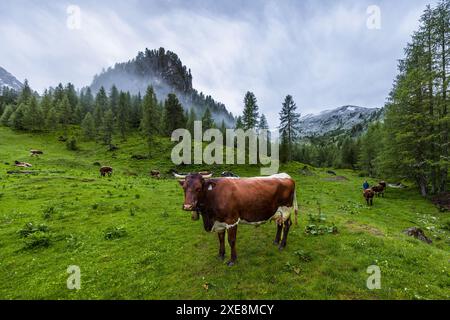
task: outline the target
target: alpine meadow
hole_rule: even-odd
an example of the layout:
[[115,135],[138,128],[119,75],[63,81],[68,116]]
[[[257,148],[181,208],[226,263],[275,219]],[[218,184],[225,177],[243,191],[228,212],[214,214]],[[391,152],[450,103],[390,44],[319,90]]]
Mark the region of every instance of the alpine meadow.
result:
[[[26,10],[20,3],[0,5],[0,30],[22,30],[33,41],[24,45],[1,31],[0,76],[0,280],[0,300],[437,300],[450,300],[450,187],[449,183],[450,71],[450,0],[398,2],[374,1],[376,7],[351,0],[325,5],[325,1],[299,3],[262,1],[262,8],[233,1],[202,4],[193,1],[191,8],[178,1],[166,3],[111,4],[110,14],[83,0],[76,7],[46,3],[20,20],[17,13]],[[378,50],[359,56],[352,32],[372,40],[383,34],[382,59],[372,57]],[[180,140],[177,132],[187,132],[189,160],[174,161],[174,153]],[[64,24],[66,15],[70,16],[60,32],[73,42],[63,42],[64,50],[49,43],[63,37],[52,31],[46,41],[43,32]],[[409,6],[421,15],[406,14],[402,22],[390,18],[387,7],[399,14]],[[372,62],[374,67],[350,80],[343,79],[355,69]],[[263,176],[269,159],[279,167],[274,175]],[[48,17],[48,22],[33,29],[27,21]],[[224,161],[206,162],[204,152]],[[381,9],[380,26],[370,24],[377,16]],[[141,15],[147,11],[152,16],[146,20]],[[224,160],[230,150],[232,160]],[[338,23],[333,29],[325,23]]]

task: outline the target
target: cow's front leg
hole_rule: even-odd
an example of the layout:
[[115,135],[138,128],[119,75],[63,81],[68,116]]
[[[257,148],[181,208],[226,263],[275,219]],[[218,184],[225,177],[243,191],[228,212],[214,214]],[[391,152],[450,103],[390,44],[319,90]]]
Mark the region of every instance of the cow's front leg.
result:
[[225,257],[225,231],[221,231],[223,232],[218,232],[219,244],[220,244],[219,249],[219,257],[222,261]]
[[288,233],[291,225],[292,224],[291,219],[289,219],[284,222],[284,224],[283,237],[281,242],[279,246],[279,250],[283,250],[286,245]]
[[237,258],[236,247],[236,246],[237,226],[237,225],[229,229],[228,230],[228,242],[230,246],[231,250],[231,258],[229,262],[228,263],[227,262],[228,266],[233,266],[235,263]]
[[280,242],[283,226],[281,223],[281,225],[277,223],[277,231],[276,236],[274,242],[275,245],[278,245]]

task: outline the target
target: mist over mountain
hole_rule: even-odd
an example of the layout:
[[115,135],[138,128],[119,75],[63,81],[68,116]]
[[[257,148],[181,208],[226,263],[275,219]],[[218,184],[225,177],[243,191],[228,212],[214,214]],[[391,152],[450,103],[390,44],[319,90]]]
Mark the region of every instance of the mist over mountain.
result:
[[369,108],[347,105],[335,109],[323,111],[315,116],[310,114],[302,117],[300,121],[301,137],[305,137],[322,136],[333,132],[337,134],[348,132],[353,136],[358,135],[365,131],[370,123],[382,118],[383,109],[377,108]]
[[156,50],[151,50],[147,49],[143,52],[139,52],[135,58],[127,62],[118,63],[99,74],[95,75],[90,89],[95,93],[103,86],[108,91],[114,84],[119,90],[128,91],[133,94],[139,94],[144,95],[148,86],[152,85],[159,101],[164,101],[169,93],[175,93],[182,104],[185,110],[189,110],[193,107],[199,120],[207,108],[209,108],[217,125],[219,125],[223,119],[228,126],[233,126],[235,120],[232,114],[226,109],[225,105],[214,100],[210,95],[206,95],[193,88],[191,70],[184,65],[176,54],[163,48]]
[[20,91],[23,87],[23,85],[20,81],[7,71],[4,68],[0,67],[0,93],[2,90],[2,88],[7,87],[16,91]]

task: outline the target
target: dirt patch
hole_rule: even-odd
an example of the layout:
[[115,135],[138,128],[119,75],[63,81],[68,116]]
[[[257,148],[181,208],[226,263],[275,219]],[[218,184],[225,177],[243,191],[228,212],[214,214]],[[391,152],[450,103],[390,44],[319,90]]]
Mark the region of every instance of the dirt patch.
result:
[[365,232],[373,235],[376,236],[384,237],[385,236],[383,232],[380,230],[372,226],[364,224],[361,224],[357,222],[353,221],[348,221],[346,225],[350,230],[358,232]]
[[335,176],[333,177],[325,178],[324,181],[328,181],[332,182],[339,181],[348,181],[349,179],[344,176]]
[[441,211],[450,211],[450,192],[445,192],[447,193],[442,193],[436,196],[435,196],[431,199],[432,203],[436,205]]

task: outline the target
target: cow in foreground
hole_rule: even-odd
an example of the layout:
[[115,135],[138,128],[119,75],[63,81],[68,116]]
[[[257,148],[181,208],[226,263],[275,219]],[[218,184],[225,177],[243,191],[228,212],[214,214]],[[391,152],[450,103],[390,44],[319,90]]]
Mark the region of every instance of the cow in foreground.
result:
[[108,166],[104,166],[100,168],[100,173],[102,177],[105,177],[106,175],[111,176],[113,172],[113,168]]
[[204,228],[207,232],[217,232],[219,240],[219,255],[220,259],[225,259],[225,233],[228,232],[228,240],[231,250],[231,258],[227,265],[233,266],[237,260],[236,245],[237,228],[239,224],[251,224],[256,226],[271,220],[275,220],[277,224],[277,231],[274,243],[282,250],[286,245],[289,229],[292,224],[290,215],[293,209],[295,213],[295,223],[297,223],[298,208],[296,199],[295,182],[288,174],[279,174],[268,177],[246,178],[221,178],[209,179],[200,174],[188,174],[184,180],[178,181],[184,190],[184,199],[183,210],[192,212],[192,220],[198,220],[202,216]]
[[367,203],[367,205],[372,206],[373,204],[373,200],[375,193],[372,189],[367,189],[363,191],[363,195]]

